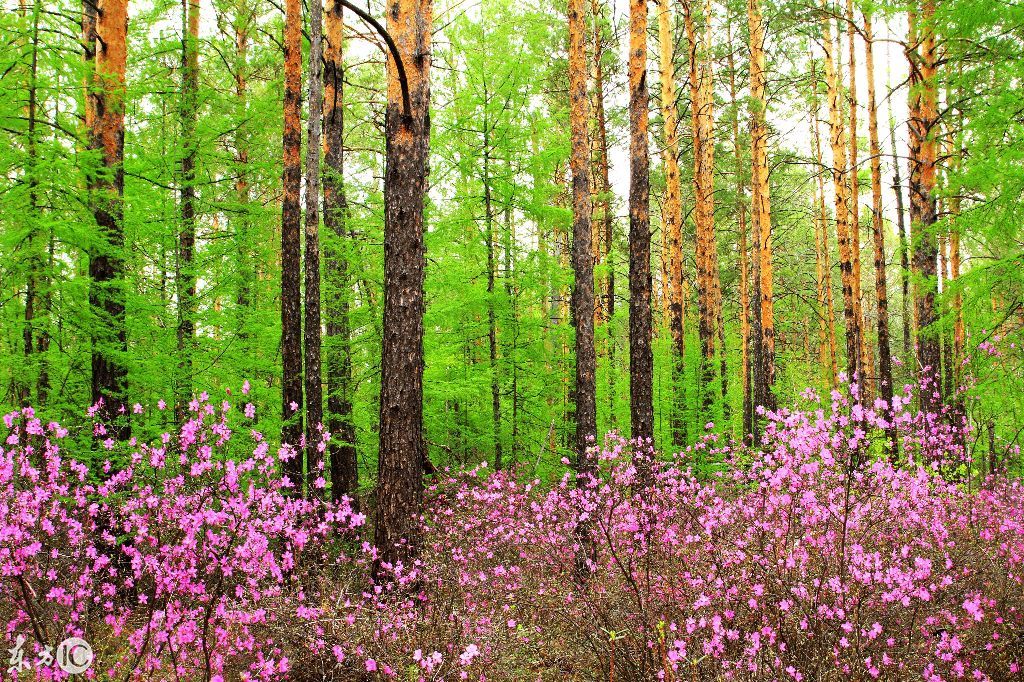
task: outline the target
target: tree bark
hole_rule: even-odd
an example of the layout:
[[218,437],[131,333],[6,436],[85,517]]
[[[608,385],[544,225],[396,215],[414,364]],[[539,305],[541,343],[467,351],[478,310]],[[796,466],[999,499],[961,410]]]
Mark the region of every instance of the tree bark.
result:
[[344,28],[342,5],[336,0],[329,0],[325,17],[325,72],[324,116],[325,166],[323,180],[324,226],[329,235],[325,246],[327,295],[326,302],[326,340],[328,428],[332,435],[329,447],[332,500],[337,501],[347,494],[357,506],[358,468],[352,397],[352,369],[350,319],[351,282],[349,271],[348,245],[345,241],[345,224],[348,210],[344,184],[344,133],[343,46]]
[[820,325],[819,333],[821,345],[820,359],[826,387],[834,388],[837,382],[838,366],[835,327],[835,313],[832,287],[830,254],[828,234],[828,218],[825,207],[825,197],[822,154],[819,124],[818,79],[812,55],[812,76],[813,86],[812,109],[812,149],[818,171],[816,175],[815,210],[816,263],[818,302]]
[[689,51],[690,106],[694,164],[693,183],[695,202],[694,212],[698,293],[698,330],[701,347],[701,424],[710,416],[716,395],[712,388],[715,382],[715,361],[720,319],[717,247],[714,230],[713,157],[714,148],[713,123],[712,75],[709,52],[710,46],[710,13],[705,18],[706,25],[698,36],[692,0],[686,0],[683,4],[685,27]]
[[907,240],[903,191],[896,142],[895,126],[889,101],[889,123],[891,146],[891,153],[893,172],[893,183],[892,187],[896,198],[897,227],[899,239],[899,250],[901,273],[901,302],[903,323],[902,330],[903,354],[904,358],[910,358],[914,352],[911,339],[912,335],[913,319],[911,310],[910,273],[910,248]]
[[[125,398],[127,341],[126,331],[123,208],[124,174],[123,161],[124,139],[125,76],[127,49],[127,0],[100,0],[95,15],[95,40],[88,41],[95,46],[95,70],[87,108],[87,119],[91,112],[90,148],[100,152],[102,170],[90,173],[89,182],[93,213],[98,229],[97,245],[91,250],[89,263],[90,287],[90,308],[94,317],[92,341],[92,402],[104,401],[99,417],[109,421],[116,417]],[[119,430],[119,436],[128,436],[126,425]]]
[[433,0],[387,0],[387,28],[404,63],[412,107],[408,115],[403,114],[401,85],[394,56],[388,55],[388,102],[386,120],[384,311],[380,413],[380,437],[375,544],[379,552],[375,573],[385,564],[409,561],[419,553],[423,489],[422,474],[426,457],[423,439],[423,335],[425,250],[424,239],[424,203],[427,187],[429,139],[429,72],[431,53]]
[[[750,53],[751,138],[752,170],[751,180],[752,198],[751,212],[753,233],[756,237],[755,252],[758,268],[757,294],[759,299],[758,323],[755,328],[755,403],[770,411],[777,408],[773,389],[775,378],[775,349],[772,254],[769,177],[767,146],[765,52],[764,54],[765,25],[760,6],[760,0],[748,0],[749,49]],[[755,437],[759,434],[761,426],[755,420]]]
[[590,144],[588,130],[589,112],[585,39],[584,0],[569,0],[568,11],[571,150],[570,163],[572,174],[573,214],[573,247],[572,256],[574,276],[573,298],[576,362],[575,378],[576,448],[576,468],[579,473],[589,472],[593,467],[587,448],[596,440],[596,364],[594,330],[594,283],[592,241],[592,210],[590,190]]
[[648,20],[646,0],[630,0],[629,52],[628,67],[630,135],[630,188],[629,197],[630,219],[629,251],[630,319],[630,380],[631,436],[639,441],[653,443],[653,373],[650,247],[648,117],[649,98],[646,75],[647,61],[647,28]]
[[192,392],[193,357],[195,350],[195,328],[197,281],[195,265],[196,227],[196,161],[198,150],[196,132],[198,109],[198,87],[199,65],[198,61],[200,8],[198,0],[182,0],[182,72],[180,110],[182,155],[181,162],[180,211],[181,222],[179,234],[175,276],[178,302],[177,349],[177,367],[175,409],[179,421],[183,420]]
[[253,289],[256,281],[255,260],[253,254],[250,212],[249,150],[248,99],[248,51],[253,11],[248,5],[248,0],[238,0],[235,7],[234,25],[235,37],[235,102],[237,122],[233,140],[236,169],[235,192],[238,206],[234,222],[238,267],[236,301],[236,325],[244,354],[249,352],[249,316],[254,305]]
[[861,375],[859,382],[865,402],[870,402],[872,383],[874,378],[873,359],[870,347],[867,341],[867,323],[864,313],[860,256],[860,221],[858,161],[858,109],[856,72],[857,68],[853,0],[846,0],[846,28],[848,44],[848,58],[849,142],[850,146],[848,179],[849,185],[850,225],[850,237],[853,262],[853,277],[855,314],[858,321],[858,337]]
[[661,95],[661,109],[663,124],[664,163],[666,188],[662,209],[662,229],[670,250],[668,256],[669,325],[672,342],[671,360],[672,364],[672,406],[670,419],[673,445],[678,447],[684,445],[687,437],[686,418],[685,353],[685,321],[683,315],[683,273],[681,183],[678,160],[679,146],[675,75],[670,5],[669,0],[658,0],[658,19]]
[[[893,395],[893,386],[888,305],[884,224],[882,209],[881,151],[879,142],[878,121],[874,74],[873,39],[871,14],[864,14],[864,21],[866,74],[868,83],[868,109],[869,141],[871,161],[872,215],[878,342],[879,375],[878,380],[879,396],[891,407]],[[899,446],[895,425],[886,430],[891,453]]]
[[846,127],[841,114],[839,77],[837,73],[835,57],[836,43],[832,42],[831,17],[825,15],[822,20],[826,78],[828,93],[830,140],[833,158],[831,172],[833,180],[835,198],[836,230],[838,239],[846,332],[847,373],[850,381],[856,381],[861,372],[860,319],[858,315],[857,294],[854,265],[854,241],[851,235],[850,218],[849,184],[846,180],[848,143]]
[[595,66],[594,95],[595,102],[594,119],[597,136],[600,175],[599,204],[601,208],[604,250],[603,258],[607,271],[605,282],[603,311],[608,335],[606,339],[608,359],[607,384],[609,407],[609,426],[614,429],[616,422],[615,412],[616,394],[616,342],[613,323],[615,310],[615,272],[612,260],[614,217],[612,211],[612,191],[610,177],[607,130],[607,121],[604,104],[603,25],[603,6],[596,0],[590,0],[594,27],[594,62]]
[[302,18],[300,0],[285,0],[284,57],[285,89],[284,94],[283,161],[283,191],[281,237],[281,344],[282,366],[282,441],[296,448],[295,455],[284,463],[283,472],[295,486],[292,493],[302,496],[304,471],[302,451],[299,447],[303,431],[302,326],[300,278],[301,274],[300,191],[302,169],[301,152],[301,40]]
[[913,248],[912,266],[918,280],[915,295],[916,326],[918,330],[917,347],[917,363],[922,385],[920,397],[922,410],[938,412],[942,405],[941,358],[939,337],[931,327],[937,320],[935,297],[935,283],[938,251],[934,227],[937,220],[936,191],[936,135],[938,131],[936,45],[933,25],[935,9],[934,0],[923,0],[919,16],[915,10],[909,13],[909,35],[907,54],[910,67],[910,99],[909,103],[910,211]]

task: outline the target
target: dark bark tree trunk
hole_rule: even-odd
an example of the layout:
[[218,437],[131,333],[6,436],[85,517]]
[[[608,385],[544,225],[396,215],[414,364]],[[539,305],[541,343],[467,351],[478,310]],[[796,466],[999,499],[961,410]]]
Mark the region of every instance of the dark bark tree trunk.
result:
[[418,554],[420,542],[419,516],[422,510],[423,489],[422,476],[426,455],[423,439],[423,336],[425,248],[424,243],[424,201],[427,189],[429,134],[429,78],[430,74],[433,0],[389,0],[387,4],[387,28],[403,61],[408,79],[411,110],[404,113],[399,77],[394,57],[388,57],[388,101],[386,120],[384,311],[380,415],[380,437],[375,544],[380,553],[375,572],[383,565],[409,560]]
[[329,447],[332,500],[337,501],[347,495],[355,500],[359,480],[355,430],[353,421],[351,335],[349,318],[351,295],[348,249],[345,239],[345,224],[348,210],[344,184],[344,135],[343,46],[344,30],[342,5],[334,0],[328,4],[325,20],[325,90],[324,105],[325,170],[323,180],[323,198],[324,226],[329,234],[325,244],[327,296],[326,303],[326,340],[328,428],[332,435]]
[[910,101],[909,105],[910,129],[910,206],[913,247],[912,266],[918,280],[915,295],[916,326],[918,330],[917,347],[917,362],[923,386],[920,397],[923,410],[938,412],[942,404],[940,336],[931,327],[937,320],[935,293],[938,251],[935,229],[937,210],[935,193],[936,181],[936,137],[938,133],[936,43],[933,26],[935,9],[933,0],[923,0],[920,15],[911,11],[909,18],[910,33],[907,52],[910,69]]
[[[86,119],[91,118],[89,137],[91,149],[100,151],[102,170],[90,174],[89,183],[93,213],[98,229],[97,245],[91,250],[89,264],[90,285],[89,302],[93,316],[92,355],[92,401],[105,403],[99,414],[101,419],[113,420],[125,399],[127,341],[125,304],[123,206],[124,175],[123,162],[124,136],[125,76],[127,49],[127,0],[101,0],[96,13],[86,12],[85,25],[95,18],[94,39],[87,41],[95,50],[95,75],[90,88]],[[119,436],[127,437],[127,425],[120,430]]]
[[584,0],[570,0],[568,8],[571,149],[570,162],[572,175],[573,215],[573,242],[572,257],[574,276],[573,299],[576,363],[575,379],[576,449],[576,468],[579,473],[589,472],[592,467],[586,448],[596,440],[596,363],[594,329],[595,307],[592,238],[592,207],[590,191],[590,144],[588,131],[589,117],[585,39]]
[[[492,437],[494,445],[494,465],[497,470],[501,469],[503,462],[501,419],[500,371],[498,363],[498,346],[495,292],[496,274],[496,262],[495,253],[496,245],[495,222],[490,170],[490,122],[485,112],[483,126],[483,144],[482,181],[484,193],[486,256],[487,264],[488,345],[491,379]],[[485,107],[487,103],[487,86],[486,81],[483,86]]]
[[282,441],[296,448],[293,457],[284,463],[283,472],[295,486],[293,493],[302,496],[304,471],[302,451],[299,447],[303,429],[303,412],[301,274],[301,221],[300,192],[302,168],[301,151],[301,33],[302,16],[300,0],[285,0],[284,71],[285,77],[283,147],[283,190],[281,240],[281,298],[282,412]]
[[182,155],[181,163],[180,212],[181,223],[178,236],[176,268],[175,274],[178,304],[177,349],[177,366],[175,405],[178,421],[183,420],[192,392],[193,357],[195,349],[195,327],[197,280],[195,265],[196,225],[196,162],[198,149],[196,135],[198,110],[199,40],[198,35],[200,15],[199,0],[183,0],[182,15],[182,71],[180,110]]
[[604,251],[603,256],[607,272],[605,285],[603,309],[607,332],[606,342],[608,359],[607,386],[609,406],[609,426],[614,429],[616,422],[615,412],[616,394],[616,342],[614,330],[615,298],[615,273],[613,260],[614,218],[612,210],[612,188],[610,182],[610,175],[607,128],[607,121],[604,104],[603,32],[604,28],[603,6],[596,0],[590,0],[594,25],[594,52],[593,56],[595,67],[594,98],[595,102],[594,121],[596,130],[600,172],[599,203],[601,210]]
[[648,10],[646,0],[630,0],[629,58],[628,63],[630,138],[630,184],[629,199],[630,221],[629,248],[629,282],[630,294],[629,309],[631,434],[633,438],[653,444],[653,370],[651,293],[652,285],[650,258],[651,244],[649,205],[649,186],[648,113],[649,99],[646,73],[647,65],[647,38]]
[[323,119],[323,11],[321,0],[311,0],[309,4],[310,27],[309,78],[309,109],[306,162],[305,203],[305,245],[304,375],[306,410],[306,456],[311,495],[322,495],[322,490],[317,490],[312,482],[321,477],[319,471],[323,463],[322,455],[317,446],[323,425],[323,394],[321,360],[321,329],[319,211],[321,168],[320,164],[321,146],[321,130]]
[[903,323],[903,353],[905,359],[910,358],[914,353],[912,342],[913,316],[911,311],[910,262],[910,248],[907,239],[903,190],[896,144],[895,126],[892,117],[890,103],[890,138],[892,146],[893,184],[893,189],[896,199],[897,229],[899,237],[899,249],[901,272],[901,300]]
[[250,221],[249,140],[247,83],[248,69],[248,50],[253,11],[248,5],[248,0],[238,0],[235,9],[234,21],[235,41],[235,105],[238,124],[233,139],[236,169],[235,191],[238,207],[234,221],[236,248],[238,263],[236,299],[236,323],[243,354],[249,352],[249,335],[248,323],[251,310],[254,305],[253,293],[256,277]]

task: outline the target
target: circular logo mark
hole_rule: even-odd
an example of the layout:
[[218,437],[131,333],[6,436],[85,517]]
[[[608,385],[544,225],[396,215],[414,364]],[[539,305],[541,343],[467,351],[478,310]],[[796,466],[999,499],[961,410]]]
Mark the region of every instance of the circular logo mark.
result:
[[81,674],[91,667],[94,657],[91,647],[84,639],[72,637],[61,641],[56,650],[56,662],[60,669],[70,674]]

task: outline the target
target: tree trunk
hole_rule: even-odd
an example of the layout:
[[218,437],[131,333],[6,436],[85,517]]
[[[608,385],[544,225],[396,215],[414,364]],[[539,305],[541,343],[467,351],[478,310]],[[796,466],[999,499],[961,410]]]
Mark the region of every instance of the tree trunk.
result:
[[573,212],[573,249],[572,254],[574,277],[573,298],[576,362],[575,382],[576,444],[577,472],[588,472],[593,468],[586,448],[596,440],[596,366],[594,328],[594,283],[592,245],[592,210],[590,190],[590,144],[588,130],[589,112],[585,39],[584,0],[569,0],[568,10],[571,149],[570,162],[572,174]]
[[861,371],[860,319],[858,315],[857,294],[854,265],[854,241],[851,235],[850,218],[849,186],[845,177],[847,166],[847,131],[841,114],[839,77],[836,70],[835,52],[836,46],[832,38],[830,17],[825,16],[822,21],[826,79],[828,91],[830,138],[833,159],[831,171],[834,186],[836,227],[839,246],[840,266],[846,327],[847,374],[850,381],[856,381]]
[[630,136],[630,196],[629,274],[630,296],[630,384],[631,430],[632,438],[653,444],[653,370],[650,247],[648,118],[648,92],[646,75],[647,59],[647,0],[630,0],[629,55],[628,65]]
[[[709,50],[710,33],[705,29],[698,38],[693,9],[693,0],[687,0],[683,5],[685,26],[689,50],[688,54],[694,166],[693,183],[695,202],[694,212],[698,293],[698,330],[701,348],[701,424],[709,419],[716,395],[712,388],[715,381],[715,359],[719,317],[718,303],[719,291],[716,244],[714,230],[713,158],[714,142],[712,137],[713,119],[712,77]],[[710,28],[710,14],[704,18]]]
[[896,199],[897,228],[899,239],[899,250],[901,270],[901,300],[903,323],[903,358],[910,358],[914,352],[911,339],[912,335],[913,317],[911,311],[910,272],[910,250],[907,239],[902,181],[900,175],[899,159],[897,153],[895,127],[891,111],[891,99],[890,101],[889,121],[893,172],[893,189]]
[[678,447],[684,445],[686,440],[685,359],[685,321],[683,315],[683,273],[681,183],[678,160],[679,148],[675,76],[670,7],[669,0],[658,0],[658,14],[661,96],[661,108],[663,123],[664,162],[666,187],[662,211],[662,230],[668,241],[669,326],[672,339],[672,405],[670,418],[673,444]]
[[612,188],[610,184],[610,175],[607,134],[607,120],[604,106],[603,27],[603,7],[595,0],[590,0],[594,25],[594,59],[595,67],[594,98],[595,102],[594,121],[597,133],[600,175],[599,200],[602,218],[604,253],[604,260],[607,271],[605,286],[603,310],[607,331],[607,349],[608,357],[607,386],[609,405],[609,428],[615,428],[616,378],[617,369],[615,359],[616,347],[613,320],[615,309],[615,276],[614,265],[612,261],[614,217],[612,211]]
[[864,402],[870,402],[872,383],[874,376],[873,359],[870,347],[867,342],[867,324],[863,309],[863,299],[860,256],[860,221],[858,159],[858,133],[855,25],[854,21],[853,0],[846,0],[846,26],[849,62],[848,66],[849,130],[849,141],[850,147],[848,180],[849,184],[850,226],[850,237],[853,262],[853,276],[855,316],[858,321],[858,336],[861,376],[859,382]]
[[[483,135],[482,185],[484,190],[485,232],[487,268],[488,343],[491,378],[492,437],[494,445],[494,463],[496,471],[502,468],[501,412],[500,373],[498,365],[498,347],[495,302],[496,261],[495,254],[496,243],[495,225],[490,172],[490,124],[485,111]],[[485,110],[487,98],[485,82],[484,87]]]
[[941,361],[939,337],[931,327],[937,320],[935,297],[936,264],[938,253],[934,226],[938,218],[935,195],[936,179],[937,90],[936,47],[933,24],[935,7],[933,0],[923,0],[920,17],[915,11],[909,14],[909,35],[907,55],[910,66],[910,95],[909,110],[910,142],[909,146],[910,168],[910,212],[913,243],[913,268],[918,280],[915,295],[916,326],[918,330],[917,349],[917,364],[923,386],[920,395],[922,410],[938,412],[942,404]]
[[321,360],[321,325],[319,211],[321,168],[320,164],[321,146],[321,130],[323,119],[323,11],[322,0],[311,0],[309,4],[310,27],[309,32],[310,47],[309,56],[309,109],[305,193],[305,241],[304,375],[306,410],[306,456],[310,482],[310,496],[314,495],[313,482],[320,477],[319,471],[323,463],[322,454],[316,446],[323,426],[323,390]]
[[[891,407],[893,395],[893,388],[886,270],[885,237],[882,204],[881,154],[879,140],[877,107],[874,76],[873,37],[871,14],[864,14],[865,56],[868,86],[868,116],[871,165],[872,207],[872,221],[877,319],[879,372],[878,385],[880,398]],[[898,445],[897,429],[893,426],[886,432],[891,452],[895,452]]]
[[819,125],[818,79],[812,55],[812,77],[813,85],[812,108],[812,149],[816,164],[815,217],[817,296],[820,325],[819,335],[821,344],[820,361],[825,383],[830,389],[835,387],[838,373],[835,328],[835,314],[832,290],[831,269],[828,233],[828,218],[825,207],[822,152]]
[[425,250],[424,239],[424,203],[427,187],[429,139],[429,77],[433,0],[387,0],[387,28],[404,63],[409,89],[411,110],[406,115],[395,58],[388,56],[388,101],[386,120],[384,311],[380,413],[380,437],[375,544],[380,553],[375,572],[379,573],[381,565],[408,561],[418,554],[420,542],[419,518],[423,496],[422,472],[426,455],[423,440],[423,335]]
[[236,299],[236,326],[242,346],[243,355],[249,352],[249,316],[254,304],[253,290],[256,278],[250,220],[249,141],[247,82],[247,57],[253,11],[247,4],[248,0],[238,0],[234,17],[235,41],[235,101],[237,125],[233,138],[236,168],[235,194],[238,205],[235,220],[235,234],[238,268]]
[[[127,0],[102,0],[95,15],[95,49],[95,73],[87,107],[87,118],[91,110],[90,148],[100,152],[102,170],[90,174],[89,183],[94,217],[98,228],[97,244],[90,252],[89,273],[91,280],[89,299],[93,315],[92,356],[92,401],[105,403],[99,414],[101,419],[113,420],[125,399],[127,341],[125,304],[123,206],[124,177],[123,160],[124,137],[125,77],[127,49]],[[117,435],[128,437],[126,425]]]
[[324,226],[329,235],[325,245],[326,268],[325,272],[328,294],[326,301],[326,343],[328,428],[332,435],[329,448],[332,500],[337,501],[347,495],[355,500],[358,483],[358,464],[352,402],[352,367],[349,313],[351,294],[351,282],[349,272],[348,246],[345,241],[345,222],[348,208],[344,185],[343,12],[340,2],[329,0],[325,20],[325,79],[324,115],[325,166],[323,180],[323,198]]
[[[760,0],[748,0],[749,49],[750,53],[751,138],[752,170],[751,180],[752,198],[751,213],[753,233],[756,237],[755,254],[758,272],[757,293],[759,300],[758,323],[755,328],[755,358],[754,379],[756,404],[768,410],[777,409],[773,390],[775,377],[775,353],[772,254],[766,112],[765,25],[760,6]],[[760,425],[755,420],[755,435],[759,435]]]
[[198,0],[184,0],[182,10],[182,71],[180,110],[182,155],[181,163],[180,211],[181,223],[178,237],[175,279],[177,292],[177,367],[175,407],[178,420],[183,421],[192,392],[193,357],[195,349],[195,328],[197,279],[195,267],[196,220],[196,161],[198,149],[196,135],[198,108],[198,64],[200,7]]
[[283,422],[282,441],[297,448],[294,456],[283,464],[283,472],[295,486],[293,493],[302,496],[304,470],[302,453],[299,446],[303,430],[302,323],[300,279],[301,270],[300,193],[302,167],[301,154],[301,40],[302,18],[300,0],[285,0],[284,59],[285,86],[284,95],[283,162],[283,190],[281,240],[281,299],[282,413]]

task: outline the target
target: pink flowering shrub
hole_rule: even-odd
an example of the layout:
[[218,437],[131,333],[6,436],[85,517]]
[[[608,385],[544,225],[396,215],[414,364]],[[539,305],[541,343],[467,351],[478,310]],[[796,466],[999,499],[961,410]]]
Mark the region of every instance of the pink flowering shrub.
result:
[[[909,390],[887,405],[859,406],[837,391],[824,403],[808,392],[801,407],[771,414],[762,444],[748,448],[711,435],[676,456],[660,458],[613,435],[592,450],[596,471],[576,481],[569,472],[554,486],[485,467],[439,474],[427,485],[422,556],[411,565],[390,567],[375,583],[369,577],[375,549],[359,538],[364,520],[347,505],[297,499],[276,473],[280,456],[257,431],[243,439],[232,431],[252,428],[250,417],[197,400],[180,432],[149,443],[107,444],[125,450],[125,468],[96,477],[60,451],[66,433],[57,425],[42,425],[29,410],[6,416],[7,437],[0,454],[0,622],[9,641],[21,634],[38,650],[70,634],[84,636],[96,651],[95,679],[698,680],[959,680],[1020,680],[1024,657],[1024,490],[1018,481],[992,478],[979,487],[965,465],[964,432],[943,418],[912,412]],[[900,453],[889,452],[882,436],[893,422],[900,433]],[[652,469],[649,480],[638,479],[636,461],[643,456]],[[49,667],[36,676],[54,679],[64,673]]]

